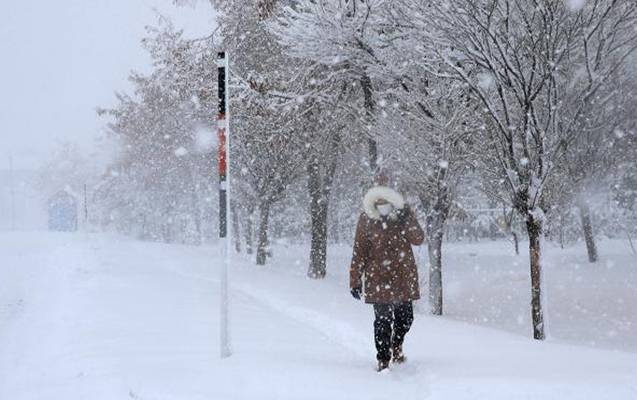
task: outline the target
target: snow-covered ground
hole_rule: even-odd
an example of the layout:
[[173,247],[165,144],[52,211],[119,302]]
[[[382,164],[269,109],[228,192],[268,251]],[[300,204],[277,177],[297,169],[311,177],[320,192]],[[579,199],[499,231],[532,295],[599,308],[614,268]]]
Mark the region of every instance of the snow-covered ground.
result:
[[562,250],[549,248],[545,257],[550,340],[540,344],[529,339],[527,257],[514,257],[508,243],[448,244],[445,253],[445,297],[448,316],[440,319],[419,314],[404,347],[410,361],[381,375],[373,371],[372,307],[352,300],[345,286],[350,252],[346,246],[332,248],[328,279],[319,282],[305,279],[305,248],[277,245],[271,265],[259,269],[242,258],[231,271],[233,357],[221,361],[218,356],[218,258],[216,248],[155,244],[98,234],[0,233],[0,399],[133,399],[148,400],[175,399],[637,399],[637,261],[620,242],[601,242],[602,262],[589,265],[581,248]]

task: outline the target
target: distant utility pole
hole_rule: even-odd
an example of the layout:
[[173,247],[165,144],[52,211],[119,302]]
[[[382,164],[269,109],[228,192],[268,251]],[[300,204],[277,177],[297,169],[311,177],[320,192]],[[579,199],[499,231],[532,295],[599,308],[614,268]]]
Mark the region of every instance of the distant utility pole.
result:
[[87,186],[86,182],[83,186],[84,207],[84,216],[85,228],[89,227],[88,226],[88,209],[87,190]]
[[15,201],[15,186],[13,166],[13,157],[11,153],[9,156],[9,185],[10,189],[11,221],[11,230],[15,231],[16,229]]
[[230,208],[229,161],[229,151],[230,135],[228,93],[229,62],[225,52],[219,52],[217,60],[218,74],[218,161],[219,183],[219,236],[222,243],[224,259],[220,264],[220,358],[228,358],[231,354],[229,328],[228,270],[230,265],[231,249],[231,241],[229,232],[231,224],[228,223],[227,213]]

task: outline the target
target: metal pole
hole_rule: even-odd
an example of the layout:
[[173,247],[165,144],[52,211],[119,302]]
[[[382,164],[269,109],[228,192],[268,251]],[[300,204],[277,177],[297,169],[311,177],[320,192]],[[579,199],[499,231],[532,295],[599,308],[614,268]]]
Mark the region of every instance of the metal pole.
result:
[[219,52],[217,61],[218,73],[218,98],[219,102],[218,123],[218,159],[219,181],[219,236],[222,243],[224,259],[221,264],[220,273],[220,357],[225,358],[231,356],[229,329],[228,273],[231,255],[230,248],[231,244],[227,214],[229,209],[229,182],[228,164],[230,132],[229,128],[228,81],[228,59],[225,52]]
[[85,230],[88,226],[88,209],[87,190],[87,185],[86,182],[83,186],[84,196],[84,214]]

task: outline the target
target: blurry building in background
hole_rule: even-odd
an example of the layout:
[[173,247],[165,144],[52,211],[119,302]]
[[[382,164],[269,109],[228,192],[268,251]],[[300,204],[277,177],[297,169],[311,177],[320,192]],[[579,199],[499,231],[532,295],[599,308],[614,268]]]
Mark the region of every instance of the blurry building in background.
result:
[[61,190],[48,199],[48,227],[50,231],[75,232],[78,228],[78,201],[74,195],[67,190]]

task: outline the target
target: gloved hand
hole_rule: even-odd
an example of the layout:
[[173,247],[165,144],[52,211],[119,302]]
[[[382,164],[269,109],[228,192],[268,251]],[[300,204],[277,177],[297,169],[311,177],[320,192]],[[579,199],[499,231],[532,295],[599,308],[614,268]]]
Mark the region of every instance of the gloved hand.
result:
[[406,205],[401,209],[397,210],[396,214],[397,216],[397,220],[400,225],[403,225],[407,223],[408,218],[411,211],[408,205]]
[[351,295],[357,300],[361,300],[362,287],[356,287],[351,289]]

